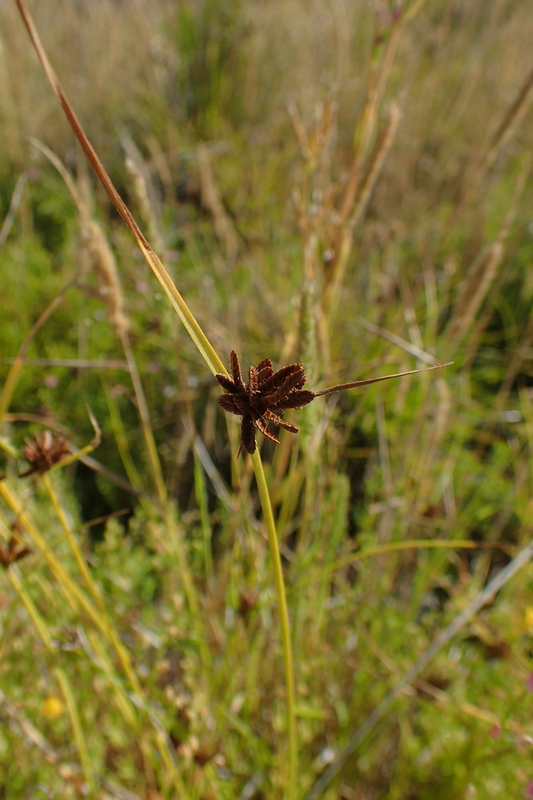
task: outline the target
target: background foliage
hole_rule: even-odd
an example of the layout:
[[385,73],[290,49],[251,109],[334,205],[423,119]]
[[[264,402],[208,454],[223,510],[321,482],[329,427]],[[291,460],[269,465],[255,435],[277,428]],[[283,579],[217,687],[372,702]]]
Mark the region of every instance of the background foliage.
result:
[[[531,119],[533,18],[526,0],[413,2],[402,12],[391,4],[280,0],[272,2],[59,0],[53,4],[32,4],[43,41],[92,142],[219,352],[235,349],[249,365],[269,355],[278,366],[302,359],[313,389],[452,359],[454,367],[317,402],[293,416],[301,435],[262,445],[285,562],[296,662],[301,796],[442,628],[531,537],[532,323]],[[282,665],[269,559],[249,459],[237,458],[238,426],[215,405],[219,391],[86,164],[36,62],[13,2],[0,5],[0,219],[7,219],[17,180],[24,182],[12,222],[0,236],[3,294],[0,330],[2,380],[36,319],[70,281],[62,302],[32,339],[2,428],[4,486],[0,530],[6,541],[18,527],[33,552],[0,576],[0,797],[54,797],[283,798],[285,745]],[[531,568],[525,568],[437,659],[350,759],[324,796],[330,798],[494,798],[531,792]],[[14,457],[25,437],[51,426],[82,448],[93,436],[87,404],[104,432],[91,464],[78,462],[48,478],[18,479],[24,463]],[[137,365],[169,499],[157,499],[134,380]],[[85,582],[56,505],[89,564],[88,611],[67,581]],[[51,149],[72,176],[81,204],[32,137]],[[26,521],[40,531],[47,545],[40,551]],[[454,548],[454,539],[481,544],[479,549]],[[395,552],[394,543],[417,540],[413,548]],[[343,218],[352,181],[355,201]],[[91,240],[88,219],[101,227]],[[443,547],[420,546],[436,538]]]

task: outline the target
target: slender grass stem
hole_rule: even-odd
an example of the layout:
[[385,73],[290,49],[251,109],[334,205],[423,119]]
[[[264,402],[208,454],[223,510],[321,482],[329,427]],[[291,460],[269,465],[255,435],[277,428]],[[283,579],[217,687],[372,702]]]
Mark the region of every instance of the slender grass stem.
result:
[[256,478],[263,515],[267,531],[272,560],[280,620],[280,628],[283,648],[287,701],[288,761],[288,781],[287,800],[295,800],[296,794],[297,759],[297,742],[295,708],[295,680],[289,616],[280,552],[270,497],[259,450],[256,450],[252,457],[252,461]]
[[143,691],[131,666],[129,659],[116,634],[101,613],[101,598],[96,609],[77,584],[63,568],[51,551],[47,543],[25,513],[21,505],[7,486],[4,480],[0,484],[0,494],[9,506],[18,517],[36,546],[44,556],[57,581],[73,608],[78,605],[82,607],[98,628],[109,638],[111,629],[111,638],[133,691],[141,697],[143,696]]
[[[111,425],[113,433],[121,460],[131,485],[137,489],[142,490],[143,485],[142,480],[132,455],[129,442],[118,407],[117,401],[112,397],[108,386],[104,385],[105,392]],[[145,499],[141,497],[140,501],[142,505]]]
[[213,580],[213,562],[211,548],[212,533],[209,515],[207,493],[204,476],[201,463],[195,452],[194,455],[194,473],[195,493],[200,512],[200,521],[203,535],[204,555],[205,576],[207,581]]
[[128,334],[124,332],[120,337],[127,361],[130,374],[133,384],[140,418],[143,435],[148,456],[148,461],[157,495],[160,502],[163,508],[167,500],[167,494],[160,462],[150,422],[149,412],[142,384]]
[[78,566],[91,595],[98,609],[99,625],[110,641],[118,656],[123,669],[133,690],[139,695],[143,697],[143,691],[131,664],[130,660],[108,615],[104,602],[88,568],[87,563],[71,530],[56,492],[49,477],[46,473],[41,476],[45,488]]
[[67,676],[61,668],[55,668],[54,673],[59,684],[64,697],[71,722],[84,776],[92,796],[94,795],[96,789],[85,737],[75,700]]
[[[175,521],[169,511],[168,497],[155,441],[150,421],[149,411],[134,355],[128,335],[124,333],[121,338],[133,385],[137,402],[145,444],[148,454],[148,460],[161,510],[166,525],[172,537],[181,576],[188,604],[196,619],[199,619],[199,600],[183,543]],[[202,645],[204,660],[207,656],[206,648]]]
[[61,302],[65,293],[72,284],[70,280],[42,313],[25,338],[13,363],[0,393],[0,420],[2,420],[8,408],[20,376],[24,364],[24,360],[30,345],[35,335],[38,331],[45,323]]
[[7,572],[8,577],[13,587],[17,593],[25,607],[49,653],[53,653],[53,648],[51,636],[46,625],[33,602],[19,576],[18,570],[12,564],[10,568]]
[[[34,526],[16,497],[8,487],[6,481],[0,481],[0,495],[20,520],[36,546],[45,558],[59,585],[73,608],[81,606],[97,627],[113,645],[136,699],[136,704],[144,709],[144,692],[138,680],[127,653],[107,615],[103,602],[93,582],[82,555],[72,535],[60,504],[47,476],[46,480],[52,492],[51,501],[57,513],[59,508],[59,519],[70,543],[78,564],[88,584],[97,607],[95,608],[76,583],[60,564],[39,532]],[[167,775],[181,791],[181,796],[188,798],[180,776],[170,758],[167,745],[158,726],[155,726],[155,741]],[[45,627],[32,605],[29,597],[21,592],[15,578],[14,584],[38,629],[47,648],[51,651],[51,643]],[[116,690],[119,702],[124,696],[124,687],[112,677],[112,664],[102,657],[103,650],[99,649],[101,661],[108,664],[107,674]],[[141,736],[140,720],[129,712],[124,714]]]

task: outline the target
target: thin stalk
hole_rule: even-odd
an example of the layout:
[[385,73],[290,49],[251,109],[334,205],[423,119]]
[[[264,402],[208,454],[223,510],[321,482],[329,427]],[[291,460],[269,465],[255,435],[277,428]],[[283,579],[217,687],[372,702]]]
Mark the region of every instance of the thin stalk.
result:
[[498,543],[475,542],[471,540],[425,539],[405,540],[397,542],[390,542],[380,545],[371,547],[352,553],[337,560],[323,565],[318,570],[307,570],[300,581],[295,584],[293,590],[301,591],[303,587],[322,579],[329,580],[331,575],[338,570],[346,566],[376,555],[387,554],[404,550],[429,549],[476,549],[480,550],[491,549],[500,549],[507,553],[511,553],[514,548]]
[[46,491],[51,502],[69,545],[91,595],[98,609],[100,616],[100,627],[105,633],[116,651],[124,671],[135,693],[143,697],[143,691],[126,652],[109,617],[103,600],[91,575],[82,552],[71,530],[62,507],[48,475],[44,473],[41,477]]
[[[0,494],[18,518],[37,548],[44,556],[58,583],[70,604],[76,610],[80,605],[101,632],[109,637],[109,628],[98,611],[85,595],[78,585],[64,569],[51,551],[47,543],[25,513],[23,508],[14,495],[9,489],[6,481],[0,481]],[[143,693],[130,664],[127,670],[126,666],[129,662],[120,642],[116,649],[132,688],[138,697],[143,697]]]
[[[105,392],[114,439],[116,441],[120,457],[128,478],[133,487],[140,490],[142,487],[142,481],[131,454],[129,443],[120,414],[118,409],[116,400],[112,398],[107,386],[105,384]],[[141,498],[141,505],[145,499]]]
[[167,498],[167,494],[162,472],[161,465],[157,451],[150,422],[149,412],[141,380],[138,371],[134,355],[131,346],[128,334],[125,332],[120,337],[128,365],[128,367],[133,384],[138,408],[145,445],[148,453],[148,458],[153,480],[158,497],[162,506],[166,505]]
[[148,454],[148,459],[161,510],[164,517],[166,526],[171,533],[175,547],[178,564],[188,604],[195,617],[199,619],[199,603],[191,571],[188,563],[186,551],[174,521],[168,511],[168,497],[158,454],[150,421],[149,410],[128,335],[124,333],[121,337],[122,343],[134,388],[145,444]]
[[203,469],[198,455],[194,451],[194,478],[196,499],[199,507],[201,528],[202,528],[204,552],[204,563],[206,576],[206,580],[209,581],[213,578],[212,540],[212,531],[210,522],[207,498],[207,494]]
[[12,565],[7,571],[8,578],[23,603],[39,634],[45,646],[50,653],[54,652],[51,638],[46,625],[26,590],[20,578],[18,570]]
[[62,669],[56,668],[54,672],[63,694],[71,722],[85,780],[89,787],[90,795],[94,796],[96,788],[92,771],[86,742],[76,704],[70,685],[66,675]]
[[0,421],[2,420],[8,408],[22,370],[25,362],[25,357],[31,343],[37,332],[45,323],[61,302],[66,292],[74,281],[69,281],[41,314],[30,330],[23,342],[7,376],[0,394]]
[[295,704],[295,681],[290,626],[284,579],[275,523],[268,489],[261,459],[258,450],[251,457],[255,474],[264,520],[266,526],[273,567],[277,598],[280,618],[280,627],[283,649],[287,698],[288,762],[289,770],[287,800],[295,800],[296,794],[297,760],[297,746]]
[[427,371],[451,365],[454,362],[446,362],[446,363],[434,365],[420,369],[408,371],[391,375],[336,385],[314,393],[315,397],[322,396],[345,390],[396,378],[402,377]]

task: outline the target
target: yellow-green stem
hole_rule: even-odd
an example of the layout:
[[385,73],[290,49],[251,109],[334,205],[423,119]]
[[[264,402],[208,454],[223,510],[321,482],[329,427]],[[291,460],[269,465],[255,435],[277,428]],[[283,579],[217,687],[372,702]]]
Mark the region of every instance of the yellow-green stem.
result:
[[143,691],[133,669],[129,658],[121,642],[113,625],[110,620],[102,598],[88,568],[87,563],[71,530],[54,488],[46,472],[41,477],[46,490],[76,561],[91,595],[98,609],[100,616],[100,626],[107,636],[116,651],[125,673],[135,693],[143,697]]
[[165,525],[168,532],[170,541],[177,559],[179,571],[182,579],[185,593],[189,607],[195,618],[199,620],[200,609],[197,595],[192,576],[188,567],[186,552],[182,536],[171,508],[168,503],[163,509]]
[[[143,484],[136,466],[133,460],[127,435],[118,409],[117,402],[111,395],[110,391],[106,387],[105,391],[114,439],[116,442],[121,460],[131,485],[137,489],[142,490]],[[140,500],[141,506],[144,501],[141,495]]]
[[24,340],[15,361],[10,370],[0,393],[0,421],[2,420],[8,408],[24,364],[24,360],[30,344],[38,330],[47,320],[60,303],[71,282],[69,282],[60,292],[43,312],[34,324]]
[[[150,732],[146,728],[144,720],[135,713],[137,709],[144,710],[149,717],[154,713],[148,702],[144,703],[137,698],[134,707],[130,695],[124,689],[122,685],[114,681],[113,684],[116,690],[116,702],[124,718],[130,727],[141,749],[145,751],[145,756],[149,755],[148,751],[149,741],[144,738]],[[174,761],[171,756],[167,742],[159,724],[153,724],[155,744],[159,752],[158,760],[162,765],[162,773],[171,786],[179,792],[179,799],[188,800],[189,795],[181,776]],[[103,646],[101,640],[93,630],[87,634],[91,647],[96,654],[105,674],[110,677],[113,672],[113,666]]]
[[297,745],[295,707],[295,681],[290,626],[287,601],[280,552],[274,518],[267,484],[259,452],[257,449],[252,458],[264,520],[267,530],[269,545],[271,553],[279,612],[285,671],[287,702],[288,760],[289,775],[288,780],[287,800],[295,800],[296,794],[297,760]]
[[18,570],[12,565],[7,572],[9,578],[13,587],[18,594],[35,626],[44,644],[51,654],[53,651],[52,641],[47,627],[21,581],[19,575]]
[[192,575],[189,566],[185,549],[179,533],[168,509],[168,498],[158,453],[152,430],[147,403],[128,335],[124,333],[121,338],[135,393],[150,467],[161,510],[167,527],[173,539],[180,572],[189,607],[197,620],[199,617],[199,603]]
[[150,422],[149,412],[145,397],[144,390],[140,378],[128,334],[123,332],[121,339],[134,389],[140,418],[143,435],[148,456],[148,460],[158,498],[162,506],[165,506],[167,499],[167,494],[160,462]]
[[[78,585],[64,569],[55,557],[46,542],[25,512],[22,505],[11,491],[7,485],[7,481],[0,481],[0,494],[18,518],[34,543],[45,558],[63,592],[74,609],[78,603],[102,632],[108,636],[109,630],[100,614],[82,591]],[[118,642],[119,649],[117,651],[133,690],[140,696],[144,695],[120,642]],[[126,664],[130,666],[126,671]]]
[[62,669],[56,668],[54,672],[59,684],[64,697],[71,722],[85,780],[87,782],[91,797],[95,795],[95,785],[89,758],[86,742],[74,697],[68,680],[66,675]]

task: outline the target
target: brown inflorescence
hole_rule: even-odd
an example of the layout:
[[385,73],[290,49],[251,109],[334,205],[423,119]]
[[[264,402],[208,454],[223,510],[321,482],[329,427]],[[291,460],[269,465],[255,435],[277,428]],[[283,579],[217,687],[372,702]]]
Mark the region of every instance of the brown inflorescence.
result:
[[32,465],[30,469],[20,475],[21,478],[32,474],[36,472],[42,474],[46,472],[66,457],[69,453],[68,444],[63,436],[55,434],[46,429],[41,435],[35,435],[34,437],[25,439],[26,445],[22,450],[25,459]]
[[265,437],[278,444],[279,440],[269,429],[266,423],[270,422],[292,433],[298,433],[298,428],[284,421],[279,415],[289,409],[297,409],[310,403],[317,397],[390,379],[418,373],[449,365],[437,364],[424,368],[381,377],[340,384],[315,392],[302,389],[306,381],[305,369],[301,363],[292,364],[274,372],[272,361],[268,358],[262,360],[256,367],[250,365],[248,383],[244,384],[238,354],[232,349],[230,356],[232,378],[220,373],[215,376],[219,384],[227,393],[218,398],[218,403],[225,411],[242,417],[241,428],[241,448],[251,455],[256,451],[255,428],[261,431]]
[[270,421],[292,433],[298,433],[298,428],[283,421],[279,414],[288,409],[302,407],[311,402],[315,396],[314,392],[301,390],[307,378],[302,364],[293,364],[274,372],[271,359],[266,358],[255,367],[250,365],[248,384],[243,381],[239,360],[235,351],[231,351],[231,368],[232,378],[222,374],[216,374],[216,380],[228,392],[217,400],[219,404],[225,411],[242,417],[241,438],[241,446],[248,454],[254,454],[256,447],[254,427],[260,430],[263,435],[278,444],[279,440],[268,428],[265,421]]

